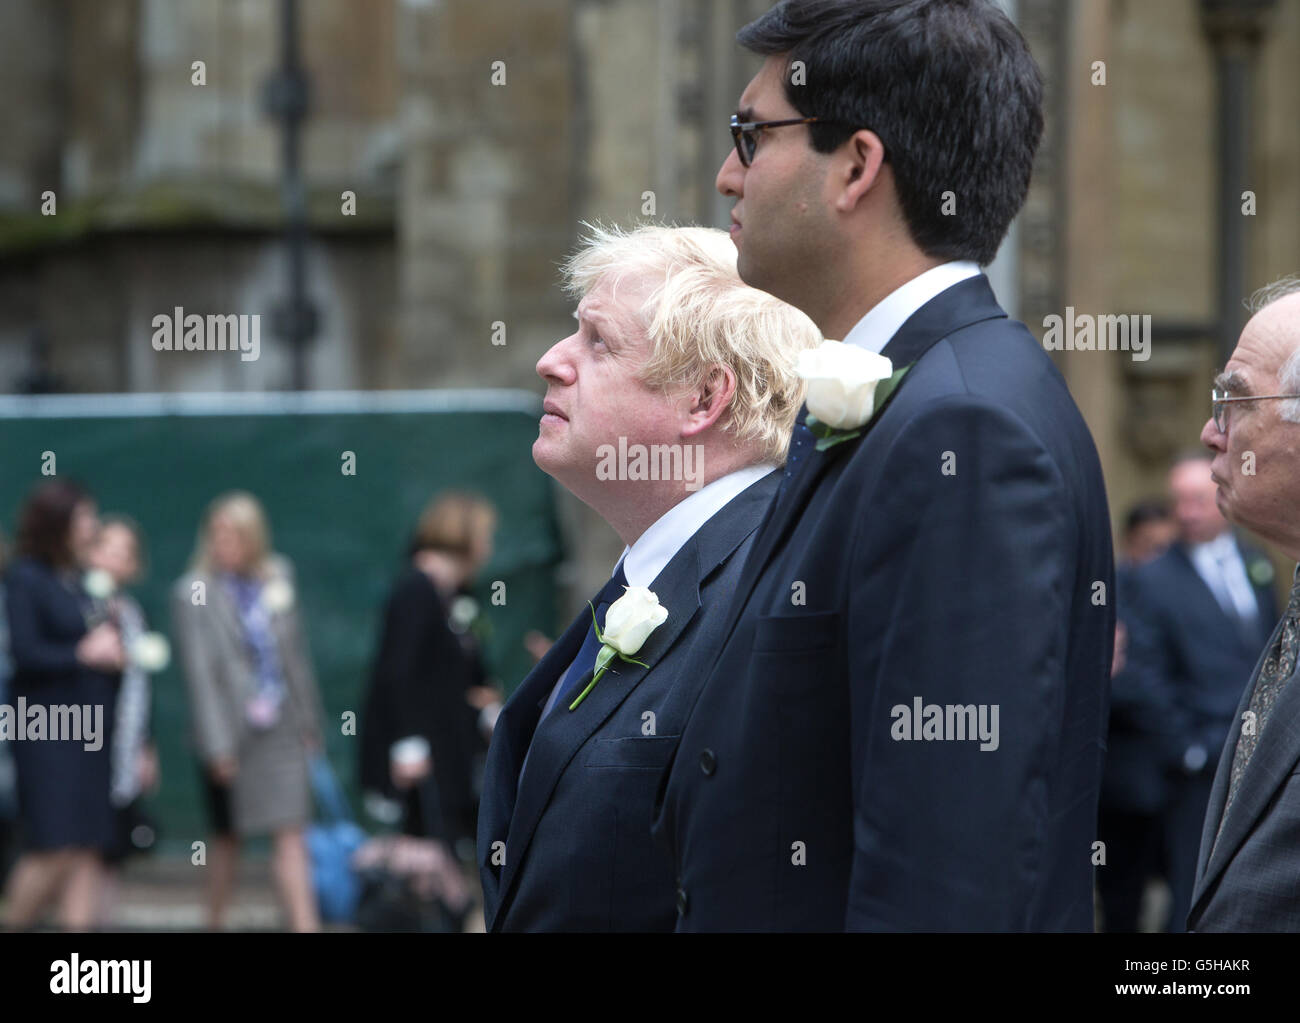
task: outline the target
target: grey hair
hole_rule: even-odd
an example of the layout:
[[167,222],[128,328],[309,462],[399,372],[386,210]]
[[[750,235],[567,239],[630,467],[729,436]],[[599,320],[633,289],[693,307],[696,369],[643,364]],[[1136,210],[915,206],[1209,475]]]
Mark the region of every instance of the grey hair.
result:
[[[1246,305],[1252,314],[1257,314],[1265,308],[1280,299],[1300,292],[1300,274],[1291,274],[1259,289],[1247,300]],[[1278,377],[1281,393],[1300,394],[1300,344],[1298,344],[1279,369]],[[1287,422],[1300,423],[1300,398],[1282,402],[1279,416]]]

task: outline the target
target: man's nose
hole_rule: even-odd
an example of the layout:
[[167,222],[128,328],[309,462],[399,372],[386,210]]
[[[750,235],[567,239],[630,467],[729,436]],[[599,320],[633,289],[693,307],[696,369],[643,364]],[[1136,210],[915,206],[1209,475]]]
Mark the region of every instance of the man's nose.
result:
[[1212,415],[1203,426],[1200,436],[1201,443],[1208,448],[1217,452],[1226,450],[1226,434],[1220,432]]
[[562,384],[571,384],[576,378],[576,371],[568,354],[568,345],[576,335],[572,335],[553,345],[539,360],[535,368],[539,376],[548,381],[554,380]]
[[715,181],[715,186],[718,192],[726,196],[740,198],[742,193],[745,169],[740,162],[738,154],[733,146],[720,168]]

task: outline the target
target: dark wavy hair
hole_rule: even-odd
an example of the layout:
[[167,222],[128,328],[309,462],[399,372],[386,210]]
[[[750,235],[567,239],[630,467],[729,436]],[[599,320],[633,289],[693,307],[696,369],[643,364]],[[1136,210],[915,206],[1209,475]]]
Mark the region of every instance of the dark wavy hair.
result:
[[75,563],[75,554],[69,543],[70,529],[74,512],[78,505],[94,498],[85,487],[73,480],[56,479],[38,485],[28,496],[19,512],[16,542],[16,554],[38,560],[53,568],[63,568]]
[[[819,153],[833,152],[858,130],[869,129],[881,139],[892,170],[903,215],[915,243],[928,256],[945,260],[968,259],[986,265],[993,260],[1010,224],[1024,202],[1044,123],[1042,76],[1019,30],[992,0],[784,0],[737,33],[738,43],[761,56],[785,59],[784,91],[788,100],[801,114],[836,121],[809,125],[812,147]],[[945,216],[945,191],[955,193],[955,213]],[[794,61],[803,61],[802,76],[789,73]]]

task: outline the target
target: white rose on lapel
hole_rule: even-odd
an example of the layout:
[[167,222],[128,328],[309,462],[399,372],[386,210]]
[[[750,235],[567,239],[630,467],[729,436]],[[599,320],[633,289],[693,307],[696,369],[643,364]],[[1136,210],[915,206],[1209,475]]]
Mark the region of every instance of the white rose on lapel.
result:
[[293,588],[285,579],[277,577],[269,580],[264,585],[261,596],[261,600],[266,609],[273,614],[283,613],[293,606],[294,600],[294,593]]
[[604,674],[615,658],[644,667],[648,665],[633,658],[652,632],[668,618],[668,609],[659,604],[657,595],[646,587],[625,587],[625,594],[607,608],[604,629],[596,622],[594,606],[592,608],[593,624],[600,646],[595,661],[592,679],[585,689],[569,706],[570,711],[576,710]]
[[471,597],[463,595],[457,597],[452,601],[449,611],[451,628],[455,633],[462,634],[468,631],[479,612],[478,603]]
[[853,430],[867,423],[873,415],[877,385],[893,375],[893,366],[888,358],[856,346],[826,339],[816,348],[799,352],[795,373],[807,382],[806,402],[810,415],[835,430]]
[[96,568],[85,572],[83,579],[83,588],[91,597],[102,600],[106,599],[116,591],[116,585],[111,574],[103,569]]
[[667,619],[668,610],[660,605],[656,594],[644,587],[625,587],[625,593],[608,607],[602,636],[603,642],[625,657],[630,657],[636,654],[653,631]]
[[140,634],[131,645],[129,655],[130,661],[146,673],[157,673],[165,669],[170,660],[170,647],[166,638],[159,633],[150,631]]

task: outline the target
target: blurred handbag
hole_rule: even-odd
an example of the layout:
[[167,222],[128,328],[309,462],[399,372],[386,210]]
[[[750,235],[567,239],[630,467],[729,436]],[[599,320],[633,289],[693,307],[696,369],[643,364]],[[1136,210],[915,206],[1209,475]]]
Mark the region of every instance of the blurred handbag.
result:
[[311,783],[319,817],[307,830],[306,843],[312,866],[312,880],[322,920],[329,922],[350,922],[354,918],[361,891],[361,882],[351,864],[352,856],[369,837],[353,820],[341,787],[327,759],[323,755],[312,758],[310,765]]

